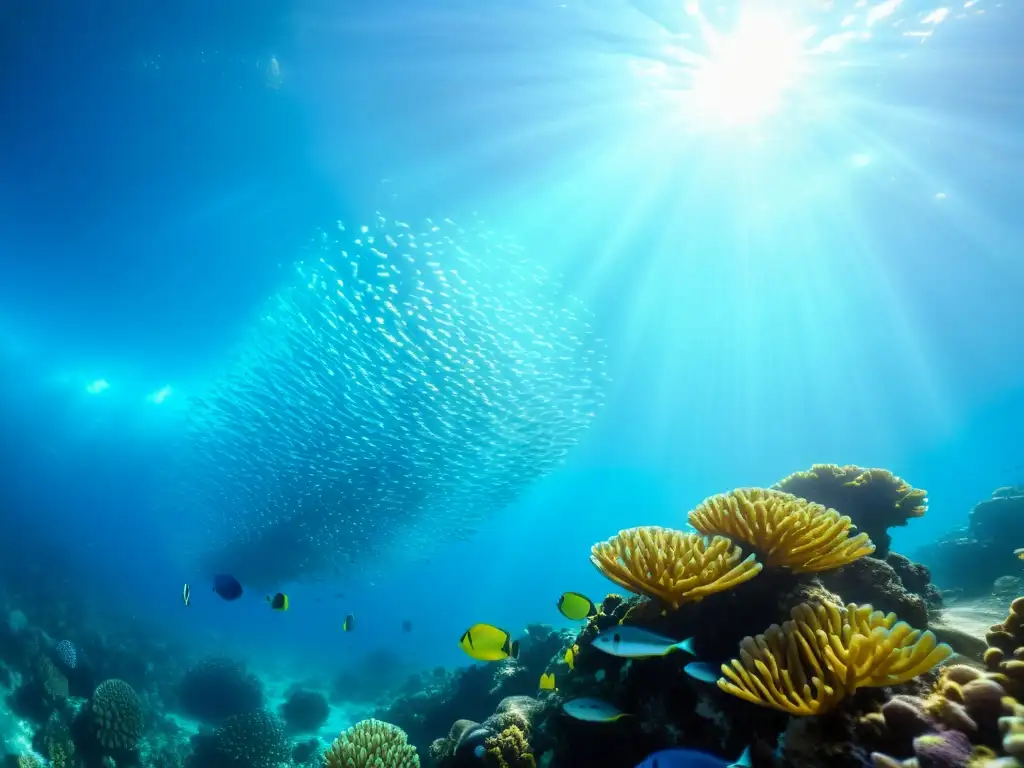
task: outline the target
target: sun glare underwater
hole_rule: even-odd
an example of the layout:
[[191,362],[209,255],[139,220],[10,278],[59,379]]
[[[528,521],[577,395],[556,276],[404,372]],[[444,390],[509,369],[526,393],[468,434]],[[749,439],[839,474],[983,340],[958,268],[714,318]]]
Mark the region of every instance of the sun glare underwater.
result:
[[909,0],[476,2],[245,3],[96,6],[73,0],[55,11],[18,3],[5,10],[0,140],[0,510],[0,763],[18,768],[632,768],[1024,766],[1024,369],[1020,201],[1024,186],[1022,7],[976,0],[941,6]]

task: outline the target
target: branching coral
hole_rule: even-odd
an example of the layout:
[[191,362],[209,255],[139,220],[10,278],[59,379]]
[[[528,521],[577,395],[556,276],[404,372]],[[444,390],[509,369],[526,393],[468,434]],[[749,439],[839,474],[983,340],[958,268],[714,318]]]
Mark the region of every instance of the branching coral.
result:
[[905,682],[929,670],[951,655],[952,649],[938,642],[932,633],[915,630],[892,614],[886,615],[867,606],[847,605],[844,610],[830,604],[813,606],[802,604],[791,610],[792,619],[781,626],[773,625],[761,636],[744,638],[740,646],[740,658],[722,666],[723,677],[717,681],[721,689],[747,701],[797,715],[823,714],[859,688],[890,686]]
[[785,567],[795,572],[811,573],[837,568],[874,552],[874,546],[866,534],[851,535],[853,527],[850,518],[816,503],[776,490],[756,488],[734,490],[708,498],[689,514],[689,523],[703,534],[725,536],[753,547],[768,567]]
[[324,768],[419,768],[420,762],[414,747],[408,744],[405,732],[393,725],[374,719],[362,720],[338,736],[324,756]]
[[887,531],[889,527],[906,525],[909,519],[922,516],[927,508],[927,492],[914,487],[885,469],[865,469],[854,465],[816,464],[806,471],[793,473],[776,484],[774,488],[837,510],[842,514],[850,516],[859,529],[867,533],[879,549],[878,556],[887,555],[890,541]]
[[762,570],[753,555],[743,558],[742,551],[726,538],[714,536],[709,539],[696,534],[653,526],[645,526],[621,531],[609,540],[593,545],[590,560],[606,577],[628,590],[657,600],[673,608],[678,608],[681,604],[700,600],[711,594],[732,588],[756,576]]
[[483,759],[484,764],[493,768],[536,768],[536,761],[533,755],[526,735],[521,728],[515,725],[511,725],[484,742],[485,751]]

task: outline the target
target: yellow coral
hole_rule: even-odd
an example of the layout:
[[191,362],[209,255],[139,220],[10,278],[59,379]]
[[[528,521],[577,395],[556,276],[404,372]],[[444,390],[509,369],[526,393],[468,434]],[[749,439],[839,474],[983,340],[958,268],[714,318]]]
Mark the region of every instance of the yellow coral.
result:
[[678,608],[681,604],[700,600],[710,594],[731,588],[756,576],[762,570],[753,555],[743,559],[742,551],[726,538],[718,537],[706,538],[696,534],[653,526],[645,526],[621,531],[609,540],[593,545],[590,560],[606,577],[628,590],[656,599],[673,608]]
[[759,488],[746,488],[708,498],[689,514],[689,523],[703,534],[727,536],[750,545],[758,552],[768,567],[786,567],[795,572],[817,572],[840,567],[874,551],[874,546],[866,534],[851,535],[853,528],[850,518],[823,506],[779,491]]
[[499,733],[485,740],[484,744],[485,750],[483,761],[485,765],[495,768],[536,768],[536,762],[529,745],[526,735],[521,728],[515,725],[510,725]]
[[408,744],[406,733],[396,726],[374,719],[367,719],[360,722],[340,734],[324,755],[324,768],[419,768],[420,762],[414,747]]
[[887,615],[868,606],[846,605],[845,610],[830,604],[812,606],[803,603],[791,611],[792,621],[769,627],[764,634],[745,638],[740,644],[740,657],[721,667],[723,675],[717,685],[724,691],[753,703],[777,709],[795,715],[816,715],[829,710],[846,696],[863,687],[882,687],[900,684],[928,671],[951,655],[953,649],[938,642],[932,633],[915,630],[891,613]]

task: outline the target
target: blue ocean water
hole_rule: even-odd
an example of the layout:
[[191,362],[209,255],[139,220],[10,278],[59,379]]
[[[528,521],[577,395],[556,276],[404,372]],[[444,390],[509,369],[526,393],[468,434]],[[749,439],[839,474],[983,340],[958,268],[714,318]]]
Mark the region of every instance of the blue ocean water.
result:
[[[929,492],[928,516],[894,532],[895,549],[908,552],[944,533],[997,486],[1024,481],[1019,432],[1024,413],[1019,203],[1022,187],[1020,8],[975,1],[943,10],[917,2],[811,4],[801,22],[807,56],[771,114],[743,125],[695,117],[699,105],[687,99],[694,59],[711,51],[709,29],[730,30],[747,11],[767,13],[772,5],[727,3],[700,16],[662,2],[377,2],[63,3],[60,8],[8,0],[0,9],[0,299],[2,568],[28,613],[58,601],[79,606],[82,623],[155,635],[188,655],[218,650],[303,676],[326,676],[381,651],[401,670],[467,663],[456,642],[470,623],[565,625],[554,604],[566,588],[601,596],[609,587],[588,561],[590,545],[634,524],[682,525],[686,512],[706,496],[740,486],[766,485],[818,461],[886,468]],[[390,221],[483,221],[557,279],[540,285],[555,304],[579,297],[606,361],[600,408],[550,474],[526,477],[513,494],[483,505],[452,472],[425,474],[428,490],[451,483],[429,516],[405,496],[330,524],[330,567],[291,574],[287,535],[260,553],[280,583],[254,582],[243,600],[225,604],[209,591],[221,534],[262,524],[257,503],[214,497],[243,464],[274,465],[273,434],[264,456],[199,455],[193,413],[253,345],[269,306],[295,279],[294,261],[318,253],[320,231],[354,233],[378,218]],[[266,423],[358,443],[366,436],[314,431],[356,407],[347,401],[290,401],[281,392],[264,394]],[[489,443],[467,473],[487,465],[498,485],[536,460],[511,433],[507,444]],[[531,424],[533,446],[554,442],[565,425],[533,416],[526,396],[516,424]],[[454,542],[446,516],[469,498],[473,514]],[[364,459],[381,476],[416,472],[384,461],[378,444]],[[385,530],[398,554],[368,549],[368,528]],[[288,613],[271,613],[262,599],[280,588],[292,597]],[[299,510],[285,483],[278,506]],[[359,631],[340,631],[346,614],[357,616]],[[393,402],[394,392],[374,390],[372,402]],[[192,606],[180,602],[185,582],[193,586]],[[458,402],[442,386],[437,403]],[[563,378],[545,383],[564,395]]]

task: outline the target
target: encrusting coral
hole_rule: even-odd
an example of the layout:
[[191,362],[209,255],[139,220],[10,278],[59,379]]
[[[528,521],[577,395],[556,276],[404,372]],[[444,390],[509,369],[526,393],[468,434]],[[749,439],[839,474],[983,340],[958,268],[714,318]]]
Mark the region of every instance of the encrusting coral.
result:
[[324,768],[419,768],[420,762],[414,747],[408,744],[405,732],[393,725],[374,719],[367,719],[359,722],[339,735],[324,754]]
[[850,518],[819,504],[776,490],[756,488],[745,488],[710,497],[689,513],[689,523],[703,534],[725,536],[751,546],[763,560],[766,567],[785,567],[794,572],[809,573],[833,569],[854,561],[874,551],[874,546],[865,533],[851,536],[853,527]]
[[715,536],[708,539],[700,535],[654,526],[645,526],[621,531],[609,540],[593,545],[590,560],[608,578],[628,590],[657,600],[674,609],[685,603],[697,601],[711,594],[732,588],[756,576],[762,570],[752,554],[744,559],[742,551],[726,538]]
[[793,608],[791,621],[769,627],[764,634],[743,639],[740,648],[740,658],[721,666],[723,676],[717,684],[724,691],[753,703],[774,708],[795,715],[814,715],[824,713],[860,688],[892,686],[905,682],[926,672],[950,656],[953,649],[938,643],[932,633],[918,631],[897,620],[895,614],[883,614],[867,606],[847,605],[844,610],[829,604],[803,605]]
[[494,768],[536,768],[536,761],[532,753],[525,733],[518,725],[510,725],[499,733],[486,740],[483,745],[485,749],[483,763]]
[[853,465],[815,464],[809,470],[793,473],[780,481],[772,488],[824,505],[850,517],[859,529],[867,534],[877,547],[876,557],[885,557],[888,553],[891,541],[887,528],[906,525],[909,520],[924,515],[927,509],[927,492],[916,488],[887,470],[874,468],[868,469]]

